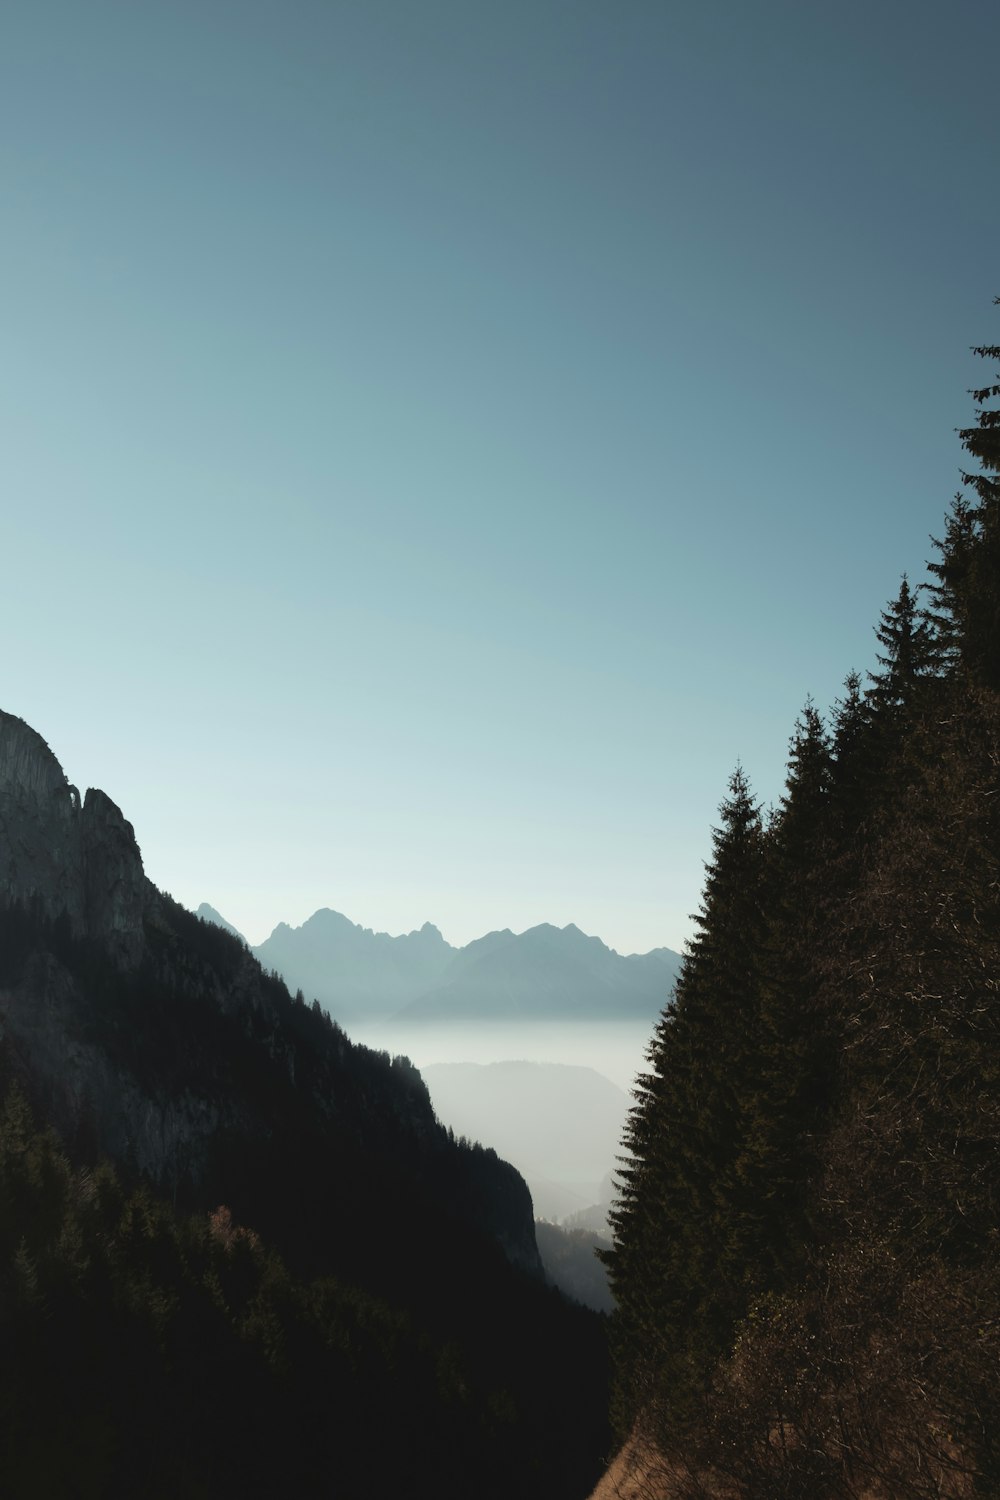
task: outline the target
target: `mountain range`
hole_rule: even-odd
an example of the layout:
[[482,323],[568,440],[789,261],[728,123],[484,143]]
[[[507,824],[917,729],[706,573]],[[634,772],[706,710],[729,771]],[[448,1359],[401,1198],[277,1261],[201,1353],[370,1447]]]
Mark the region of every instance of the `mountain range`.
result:
[[[390,1017],[410,1025],[445,1022],[551,1020],[656,1020],[671,992],[680,966],[680,955],[664,946],[645,954],[623,956],[572,924],[560,929],[546,922],[517,935],[508,929],[493,931],[461,948],[451,946],[431,922],[406,935],[394,936],[359,926],[338,912],[321,908],[297,929],[281,922],[265,941],[251,950],[266,970],[277,971],[291,988],[317,1000],[341,1023],[382,1021]],[[197,914],[231,931],[237,931],[207,902]]]
[[595,1318],[545,1285],[525,1181],[493,1151],[461,1141],[436,1118],[425,1083],[409,1060],[355,1045],[321,1008],[290,992],[233,934],[186,911],[147,879],[133,828],[109,796],[91,788],[82,799],[42,737],[22,720],[0,711],[0,1220],[0,1492],[53,1500],[267,1494],[415,1495],[499,1500],[512,1493],[575,1500],[596,1477],[607,1441],[604,1337]]

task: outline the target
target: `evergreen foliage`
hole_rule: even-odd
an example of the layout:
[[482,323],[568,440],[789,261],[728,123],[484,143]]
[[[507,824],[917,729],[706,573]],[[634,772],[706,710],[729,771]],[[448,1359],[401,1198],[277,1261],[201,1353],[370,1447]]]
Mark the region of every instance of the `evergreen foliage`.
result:
[[915,595],[904,573],[898,595],[882,613],[875,634],[884,652],[877,653],[877,660],[883,671],[870,674],[872,683],[871,696],[880,708],[906,706],[911,702],[920,682],[935,671],[939,657],[937,642],[929,619],[918,607]]
[[764,837],[759,810],[742,770],[735,771],[722,809],[695,939],[681,971],[674,1003],[662,1016],[649,1053],[650,1071],[639,1080],[624,1143],[632,1157],[622,1170],[624,1190],[611,1219],[617,1242],[606,1258],[619,1308],[619,1359],[631,1373],[621,1412],[626,1415],[643,1400],[659,1400],[659,1385],[686,1394],[697,1388],[727,1342],[742,1307],[742,1287],[748,1259],[757,1250],[759,1225],[746,1116],[749,1102],[732,1085],[758,1071],[752,1019],[759,1009],[764,936]]
[[[577,1494],[588,1481],[555,1436],[535,1430],[534,1417],[552,1413],[551,1367],[526,1373],[507,1361],[491,1362],[476,1344],[483,1332],[436,1328],[412,1306],[359,1289],[333,1275],[299,1278],[256,1233],[236,1223],[227,1205],[199,1215],[177,1215],[142,1182],[129,1189],[109,1162],[74,1169],[52,1130],[37,1130],[22,1092],[8,1087],[0,1119],[0,1492],[14,1500],[91,1500],[140,1495],[158,1500],[256,1495],[373,1497],[428,1493],[446,1497]],[[538,1286],[527,1310],[494,1282],[502,1316],[528,1329],[566,1313],[579,1332],[593,1317],[561,1306],[557,1295]],[[576,1338],[576,1357],[583,1355],[587,1339]]]
[[[978,418],[960,437],[983,471],[965,476],[972,495],[956,499],[932,563],[927,609],[906,578],[876,625],[877,663],[868,692],[852,672],[828,731],[808,703],[792,735],[785,797],[765,829],[739,771],[723,805],[697,930],[672,1003],[663,1012],[629,1121],[609,1265],[617,1307],[611,1323],[616,1365],[616,1417],[622,1437],[637,1425],[661,1454],[676,1500],[724,1494],[732,1500],[966,1500],[1000,1494],[1000,1225],[997,1192],[1000,1136],[1000,414],[998,383],[973,392]],[[984,346],[976,354],[998,361],[1000,347]]]
[[[1000,411],[988,404],[1000,398],[1000,384],[991,382],[971,392],[978,409],[975,425],[959,431],[964,448],[979,461],[981,472],[963,472],[963,480],[973,495],[956,497],[942,539],[934,542],[940,556],[927,566],[937,582],[930,587],[935,606],[930,615],[948,648],[973,681],[1000,691],[1000,594],[996,585],[1000,572]],[[1000,346],[986,345],[975,348],[975,355],[992,362],[1000,361]]]
[[[606,1350],[601,1320],[510,1264],[501,1242],[512,1235],[522,1264],[533,1247],[528,1190],[514,1170],[485,1148],[457,1143],[435,1119],[424,1082],[408,1060],[356,1046],[326,1017],[262,971],[240,942],[162,898],[153,906],[143,962],[132,971],[35,909],[0,908],[0,979],[6,1002],[41,1025],[0,1039],[0,1085],[23,1084],[40,1119],[58,1121],[63,1136],[35,1131],[24,1096],[7,1091],[7,1125],[0,1124],[0,1493],[14,1500],[132,1496],[223,1497],[247,1494],[379,1498],[418,1493],[575,1498],[595,1483],[606,1448]],[[81,1073],[35,1066],[34,1048],[85,1061],[98,1092],[90,1099],[75,1092]],[[139,1099],[155,1150],[123,1136],[124,1099]]]

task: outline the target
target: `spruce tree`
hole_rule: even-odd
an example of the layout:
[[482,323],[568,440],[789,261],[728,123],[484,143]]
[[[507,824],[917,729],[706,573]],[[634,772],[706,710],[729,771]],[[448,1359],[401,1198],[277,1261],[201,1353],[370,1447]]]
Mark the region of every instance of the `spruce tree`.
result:
[[[927,565],[937,582],[929,588],[936,605],[928,616],[938,627],[941,639],[973,682],[1000,691],[1000,411],[988,403],[1000,401],[1000,383],[992,382],[970,392],[979,409],[974,426],[959,430],[964,448],[979,461],[981,473],[963,472],[963,482],[972,489],[975,498],[956,497],[943,539],[933,539],[940,557]],[[973,350],[979,358],[1000,362],[1000,345],[982,345]]]
[[825,824],[831,786],[831,745],[822,719],[810,697],[806,702],[794,728],[789,747],[786,788],[780,805],[775,827],[785,861],[805,862],[819,833]]
[[623,1170],[620,1196],[612,1217],[616,1246],[606,1257],[618,1306],[614,1332],[620,1375],[617,1418],[626,1427],[643,1407],[675,1431],[696,1399],[746,1307],[760,1259],[763,1217],[755,1173],[747,1167],[754,1116],[747,1084],[759,1070],[760,988],[766,933],[764,902],[766,841],[758,806],[741,769],[731,779],[713,844],[696,934],[685,957],[674,1002],[662,1015],[649,1052],[650,1071],[639,1080],[625,1140],[630,1156]]
[[957,493],[946,519],[944,537],[931,539],[939,554],[939,560],[928,560],[928,572],[938,581],[928,583],[925,588],[933,603],[924,612],[928,626],[934,634],[943,666],[951,672],[962,661],[962,641],[965,628],[963,599],[974,547],[976,527],[972,506],[963,494]]
[[897,597],[882,612],[875,633],[883,651],[876,654],[882,671],[869,674],[872,685],[868,696],[877,708],[907,707],[912,702],[919,683],[934,673],[938,666],[941,654],[927,615],[918,607],[916,595],[904,572]]
[[[878,663],[867,692],[852,672],[828,732],[808,702],[791,740],[785,796],[765,829],[739,771],[722,808],[698,923],[672,1006],[662,1016],[636,1096],[611,1255],[620,1422],[653,1438],[678,1500],[725,1494],[747,1500],[837,1500],[860,1495],[922,1499],[1000,1495],[997,1155],[1000,1134],[1000,1024],[996,976],[1000,962],[1000,809],[995,792],[1000,753],[1000,409],[999,383],[974,392],[980,415],[960,436],[983,470],[954,505],[932,572],[931,607],[921,609],[907,578],[877,625]],[[1000,345],[975,352],[1000,361]]]
[[767,1206],[767,1231],[760,1259],[759,1287],[773,1284],[778,1267],[784,1280],[800,1262],[808,1234],[803,1211],[804,1183],[812,1167],[811,1132],[825,1102],[827,1065],[815,1000],[817,987],[815,952],[820,939],[823,909],[829,894],[834,841],[831,816],[834,767],[830,736],[812,701],[808,699],[791,737],[785,791],[771,830],[767,889],[768,943],[760,1003],[757,1074],[754,1083],[752,1146],[760,1201]]
[[835,702],[832,720],[830,773],[830,837],[843,837],[855,831],[864,815],[875,766],[873,742],[872,707],[863,690],[861,674],[853,669],[845,678],[843,696]]

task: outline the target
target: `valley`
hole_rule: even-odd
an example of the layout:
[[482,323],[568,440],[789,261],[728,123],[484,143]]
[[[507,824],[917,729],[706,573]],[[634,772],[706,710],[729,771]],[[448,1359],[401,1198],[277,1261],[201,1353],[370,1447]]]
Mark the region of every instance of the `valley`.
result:
[[[609,1310],[605,1273],[593,1256],[593,1245],[572,1244],[568,1233],[587,1230],[609,1248],[608,1216],[632,1089],[643,1067],[655,1022],[668,998],[679,968],[680,956],[666,948],[623,958],[575,927],[538,926],[524,933],[494,932],[462,949],[451,948],[432,924],[398,938],[363,928],[338,913],[322,909],[296,929],[282,923],[253,953],[343,1023],[353,1039],[375,1050],[407,1057],[421,1072],[439,1120],[459,1136],[491,1148],[516,1167],[529,1185],[535,1219],[547,1224],[545,1244],[583,1262],[598,1291],[586,1294],[587,1304]],[[568,1280],[553,1254],[547,1267],[554,1283],[579,1296],[581,1281]],[[198,910],[203,919],[236,931],[215,909],[204,902]]]

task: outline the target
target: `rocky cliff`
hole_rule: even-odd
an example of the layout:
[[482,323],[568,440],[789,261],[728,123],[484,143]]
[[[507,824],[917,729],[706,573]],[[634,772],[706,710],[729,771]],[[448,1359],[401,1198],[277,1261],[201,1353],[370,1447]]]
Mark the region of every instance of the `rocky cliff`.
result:
[[[606,1369],[603,1332],[594,1316],[563,1302],[544,1282],[526,1183],[492,1151],[459,1143],[436,1118],[424,1080],[408,1060],[356,1046],[320,1008],[294,996],[235,936],[187,912],[146,880],[131,825],[101,791],[80,798],[43,740],[21,720],[0,713],[0,1232],[0,1489],[5,1497],[200,1496],[414,1494],[429,1489],[447,1500],[474,1494],[495,1500],[515,1487],[528,1500],[576,1500],[592,1484],[605,1443]],[[387,1429],[395,1435],[388,1457],[378,1449]]]
[[22,720],[0,710],[0,897],[7,906],[17,902],[54,920],[65,917],[74,936],[106,944],[123,965],[137,965],[142,952],[143,915],[155,892],[145,877],[132,826],[103,791],[88,789],[83,803],[43,738]]
[[236,1214],[320,1265],[345,1213],[359,1229],[350,1256],[361,1266],[385,1254],[388,1218],[397,1210],[419,1225],[444,1264],[453,1245],[477,1235],[502,1249],[509,1262],[540,1275],[529,1194],[522,1178],[493,1154],[456,1145],[435,1118],[424,1082],[408,1062],[358,1048],[319,1010],[290,997],[283,983],[265,973],[241,941],[187,913],[146,879],[132,827],[105,793],[91,789],[82,801],[42,737],[17,717],[0,712],[0,1069],[17,1074],[68,1142],[126,1163],[192,1205],[228,1202]]

